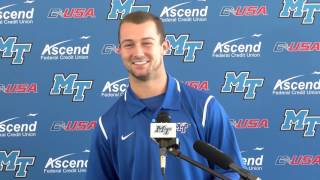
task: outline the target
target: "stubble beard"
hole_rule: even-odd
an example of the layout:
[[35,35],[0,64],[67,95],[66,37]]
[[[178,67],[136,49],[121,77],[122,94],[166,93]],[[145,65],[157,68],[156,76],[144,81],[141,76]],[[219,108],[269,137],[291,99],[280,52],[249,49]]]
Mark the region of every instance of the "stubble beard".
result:
[[152,66],[148,69],[147,70],[146,74],[142,75],[138,75],[135,73],[134,73],[132,69],[128,69],[128,73],[136,79],[140,81],[145,82],[155,77],[152,77],[152,74],[157,74],[155,73],[151,73],[153,72],[157,72],[160,68],[163,62],[163,60],[159,60],[159,62],[153,69],[153,66]]

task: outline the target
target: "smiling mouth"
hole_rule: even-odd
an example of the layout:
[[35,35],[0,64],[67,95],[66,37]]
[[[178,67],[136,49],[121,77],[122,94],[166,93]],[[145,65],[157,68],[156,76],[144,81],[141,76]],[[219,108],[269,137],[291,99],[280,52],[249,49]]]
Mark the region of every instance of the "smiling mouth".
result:
[[132,63],[132,64],[138,65],[142,65],[148,63],[150,61],[137,61]]

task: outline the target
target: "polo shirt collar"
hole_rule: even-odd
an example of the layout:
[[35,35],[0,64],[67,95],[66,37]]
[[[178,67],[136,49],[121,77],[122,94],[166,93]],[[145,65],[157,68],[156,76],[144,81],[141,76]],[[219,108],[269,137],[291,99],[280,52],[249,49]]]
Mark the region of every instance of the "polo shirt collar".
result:
[[[181,107],[180,100],[181,102],[181,91],[179,82],[174,78],[168,74],[167,76],[168,78],[167,87],[162,105],[161,104],[161,109],[179,110]],[[146,108],[146,106],[134,93],[129,84],[129,86],[123,97],[127,107],[128,113],[129,111],[130,116],[134,116],[135,115]]]

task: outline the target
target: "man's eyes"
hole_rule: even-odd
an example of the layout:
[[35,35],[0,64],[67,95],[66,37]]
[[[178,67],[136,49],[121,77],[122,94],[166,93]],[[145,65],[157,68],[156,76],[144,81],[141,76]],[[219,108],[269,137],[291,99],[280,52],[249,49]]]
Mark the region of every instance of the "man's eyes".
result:
[[129,43],[125,44],[124,43],[123,47],[128,48],[133,47],[133,44]]
[[[127,43],[123,44],[123,47],[126,48],[131,48],[135,46],[135,44],[133,43]],[[142,42],[142,46],[151,46],[154,44],[151,42]]]
[[154,43],[150,42],[143,42],[142,44],[148,46],[150,46]]

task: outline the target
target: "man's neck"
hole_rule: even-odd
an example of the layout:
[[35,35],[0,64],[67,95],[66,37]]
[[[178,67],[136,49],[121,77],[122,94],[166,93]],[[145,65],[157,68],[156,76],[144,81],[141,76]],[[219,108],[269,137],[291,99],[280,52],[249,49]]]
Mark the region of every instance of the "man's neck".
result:
[[130,86],[131,88],[135,94],[139,99],[143,99],[160,95],[166,92],[168,78],[166,74],[165,74],[157,78],[151,79],[146,81],[142,81],[132,77],[130,78],[129,76]]

